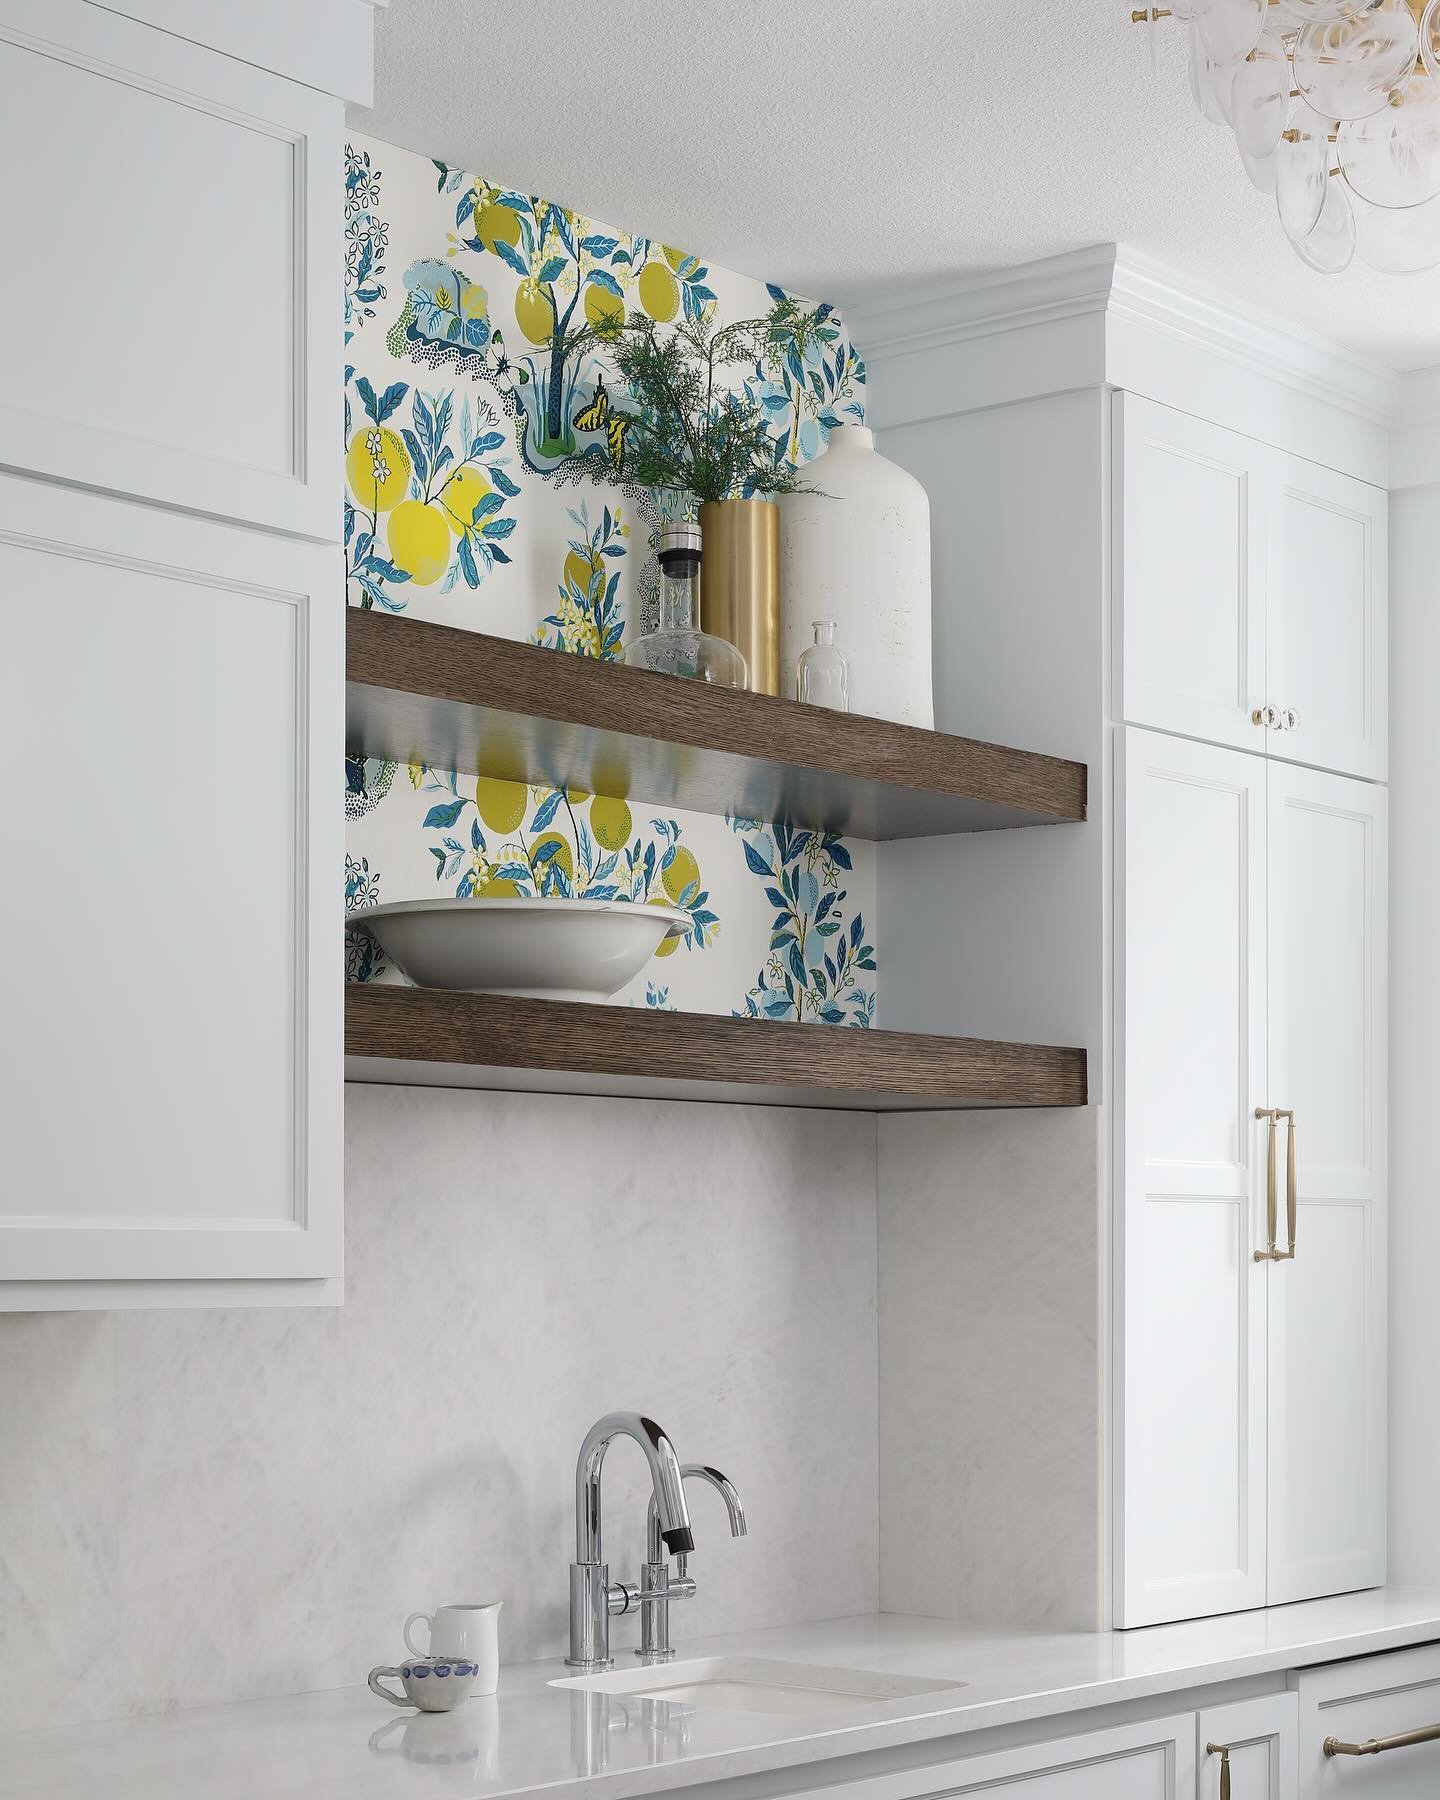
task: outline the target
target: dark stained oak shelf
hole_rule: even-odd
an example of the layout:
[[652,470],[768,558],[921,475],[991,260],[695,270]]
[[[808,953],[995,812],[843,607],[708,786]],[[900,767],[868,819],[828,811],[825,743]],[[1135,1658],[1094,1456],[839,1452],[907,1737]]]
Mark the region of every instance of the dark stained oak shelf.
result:
[[347,1080],[633,1097],[725,1101],[871,1111],[1084,1106],[1087,1098],[1086,1052],[1077,1049],[501,996],[381,984],[351,984],[344,990]]
[[1084,764],[760,695],[730,691],[432,623],[352,607],[347,609],[347,753],[626,797],[650,804],[841,831],[863,839],[884,840],[1083,820],[1087,814]]

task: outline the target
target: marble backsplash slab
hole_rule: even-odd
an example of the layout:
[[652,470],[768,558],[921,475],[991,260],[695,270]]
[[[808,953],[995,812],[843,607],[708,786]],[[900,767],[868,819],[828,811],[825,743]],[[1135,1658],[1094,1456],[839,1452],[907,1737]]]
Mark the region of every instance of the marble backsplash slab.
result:
[[[868,1115],[354,1086],[346,1090],[347,1290],[343,1309],[0,1315],[0,1728],[39,1724],[30,1670],[59,1658],[82,1679],[47,1694],[45,1722],[109,1717],[353,1683],[400,1652],[404,1614],[448,1600],[505,1597],[501,1652],[509,1661],[563,1654],[575,1452],[592,1419],[616,1405],[651,1411],[689,1459],[715,1462],[736,1480],[750,1513],[750,1537],[733,1543],[713,1495],[694,1495],[698,1598],[675,1609],[674,1638],[872,1610],[878,1601],[875,1123]],[[606,1546],[616,1576],[634,1576],[643,1546],[643,1462],[618,1443],[605,1468]]]

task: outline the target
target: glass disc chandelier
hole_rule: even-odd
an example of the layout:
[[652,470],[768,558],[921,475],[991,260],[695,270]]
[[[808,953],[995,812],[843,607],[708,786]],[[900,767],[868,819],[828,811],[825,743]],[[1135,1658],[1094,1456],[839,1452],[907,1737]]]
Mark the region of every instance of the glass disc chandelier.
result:
[[1412,274],[1440,266],[1440,0],[1171,0],[1170,6],[1133,10],[1131,20],[1149,25],[1172,16],[1188,31],[1190,90],[1204,117],[1232,130],[1245,174],[1260,191],[1273,194],[1282,228],[1301,260],[1321,273],[1340,273],[1356,258],[1381,271]]

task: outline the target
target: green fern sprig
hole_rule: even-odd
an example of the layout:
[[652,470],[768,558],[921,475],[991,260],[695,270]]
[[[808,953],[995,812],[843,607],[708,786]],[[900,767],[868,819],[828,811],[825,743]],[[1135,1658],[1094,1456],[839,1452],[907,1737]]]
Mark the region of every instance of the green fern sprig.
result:
[[762,406],[717,380],[724,368],[760,362],[804,314],[793,302],[781,301],[768,317],[748,319],[718,328],[703,320],[685,320],[663,335],[649,316],[633,311],[627,320],[605,319],[568,336],[563,347],[565,356],[595,345],[603,346],[609,362],[625,380],[633,405],[624,448],[624,478],[649,490],[687,493],[700,503],[740,497],[816,491],[803,481],[802,472],[788,461],[775,462],[775,445]]

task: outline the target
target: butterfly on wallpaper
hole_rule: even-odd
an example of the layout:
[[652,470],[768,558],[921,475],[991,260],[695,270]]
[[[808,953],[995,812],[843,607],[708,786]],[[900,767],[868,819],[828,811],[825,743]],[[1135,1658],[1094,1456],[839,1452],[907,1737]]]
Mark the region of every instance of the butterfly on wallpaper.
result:
[[609,396],[601,376],[597,375],[595,396],[590,404],[574,415],[573,424],[579,431],[590,432],[604,428],[610,413]]
[[617,473],[623,470],[626,433],[633,421],[631,417],[611,409],[609,396],[601,376],[597,374],[595,395],[591,403],[574,415],[573,422],[576,429],[587,432],[605,429],[610,455]]

